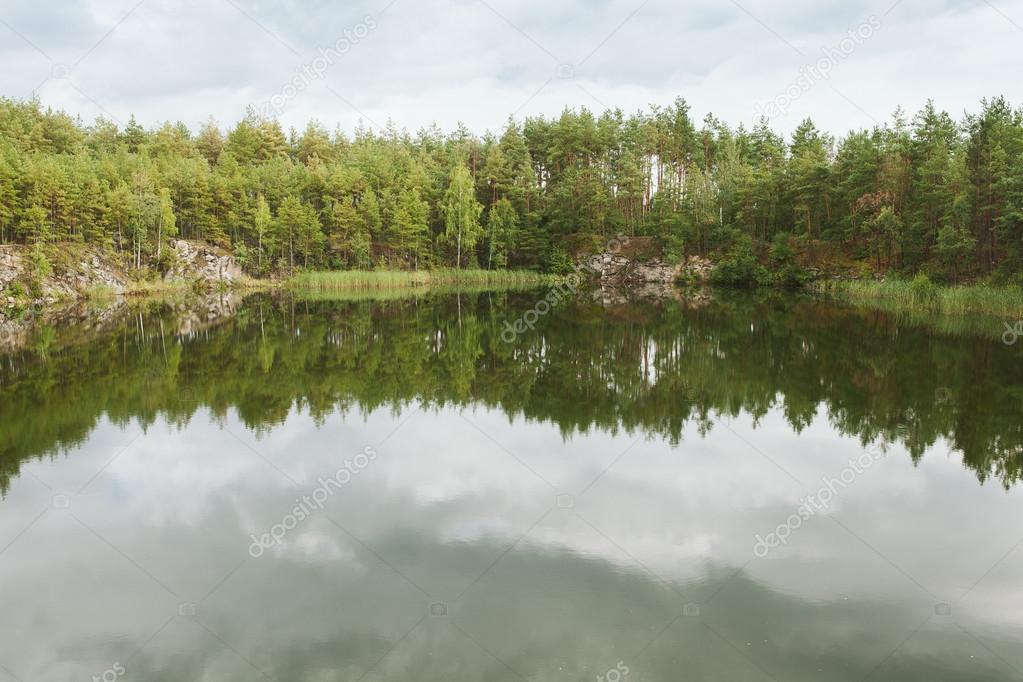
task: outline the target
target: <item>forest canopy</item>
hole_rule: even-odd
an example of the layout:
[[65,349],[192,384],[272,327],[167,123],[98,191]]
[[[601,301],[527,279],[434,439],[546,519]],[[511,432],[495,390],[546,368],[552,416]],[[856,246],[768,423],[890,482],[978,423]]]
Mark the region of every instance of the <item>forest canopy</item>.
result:
[[360,125],[351,135],[310,122],[301,133],[250,111],[235,127],[224,131],[211,119],[197,131],[169,122],[148,131],[132,117],[123,127],[103,118],[89,124],[31,100],[0,99],[0,243],[47,244],[78,241],[121,251],[138,267],[170,257],[160,244],[170,236],[203,240],[231,249],[250,272],[261,274],[293,268],[427,268],[435,265],[559,269],[574,245],[592,244],[619,233],[653,237],[670,258],[747,248],[785,253],[789,244],[822,245],[880,271],[923,272],[951,279],[967,276],[1019,280],[1023,267],[1023,113],[1000,97],[980,102],[980,111],[956,120],[930,103],[910,119],[899,109],[887,124],[835,137],[805,119],[786,140],[762,120],[751,128],[732,127],[710,115],[696,123],[685,100],[631,114],[566,109],[558,118],[510,119],[500,133],[473,134],[463,126],[447,135],[434,125],[411,134],[390,124],[375,132]]

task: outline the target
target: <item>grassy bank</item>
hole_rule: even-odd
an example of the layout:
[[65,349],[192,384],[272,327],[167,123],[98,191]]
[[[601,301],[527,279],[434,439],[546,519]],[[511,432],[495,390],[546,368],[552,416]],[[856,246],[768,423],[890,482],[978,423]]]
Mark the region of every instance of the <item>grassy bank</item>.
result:
[[554,282],[556,278],[550,275],[526,271],[441,269],[428,271],[320,271],[299,273],[288,281],[288,287],[311,291],[366,290],[375,289],[406,289],[410,288],[462,286],[471,287],[521,287],[542,285]]
[[[176,296],[192,294],[205,295],[235,291],[252,291],[273,289],[282,286],[279,280],[261,279],[245,276],[235,280],[228,281],[184,279],[172,280],[144,280],[130,282],[122,292],[122,296],[143,298],[147,297]],[[85,297],[100,299],[117,296],[116,291],[102,285],[88,288],[84,293]]]
[[1018,287],[996,286],[982,284],[947,286],[936,285],[925,279],[918,278],[912,281],[898,280],[878,281],[831,281],[818,284],[816,290],[853,304],[881,308],[894,312],[919,313],[935,313],[945,315],[988,315],[1011,319],[1023,319],[1023,289]]
[[[232,292],[243,294],[260,291],[289,290],[306,295],[324,296],[341,295],[368,298],[394,298],[428,293],[471,292],[523,289],[555,284],[560,280],[557,276],[527,271],[499,271],[442,269],[429,271],[325,271],[302,272],[286,279],[264,279],[245,276],[232,281],[210,281],[190,279],[163,280],[155,278],[128,281],[121,289],[104,284],[94,284],[69,293],[65,290],[57,290],[48,297],[46,307],[58,307],[79,302],[102,304],[121,298],[136,299],[187,299],[191,297]],[[0,311],[9,315],[30,307],[34,298],[17,282],[17,288],[0,291]]]

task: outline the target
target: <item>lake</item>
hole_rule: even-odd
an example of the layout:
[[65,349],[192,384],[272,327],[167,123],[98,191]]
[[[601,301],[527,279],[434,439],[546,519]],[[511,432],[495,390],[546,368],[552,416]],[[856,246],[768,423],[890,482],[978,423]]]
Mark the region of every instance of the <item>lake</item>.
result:
[[716,294],[711,302],[574,300],[541,306],[541,293],[527,291],[351,301],[256,295],[209,324],[184,321],[172,305],[152,305],[93,324],[43,327],[28,346],[0,355],[0,630],[0,680],[446,680],[728,680],[1018,680],[1023,678],[1023,446],[1023,344],[1005,345],[1000,321],[903,320],[794,295]]

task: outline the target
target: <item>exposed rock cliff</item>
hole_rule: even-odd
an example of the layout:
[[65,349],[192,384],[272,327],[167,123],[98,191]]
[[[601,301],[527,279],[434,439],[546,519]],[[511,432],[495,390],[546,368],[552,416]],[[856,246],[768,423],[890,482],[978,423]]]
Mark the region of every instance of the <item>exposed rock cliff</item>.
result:
[[686,261],[675,264],[669,263],[659,258],[642,259],[626,257],[617,253],[599,253],[584,258],[582,264],[585,268],[597,275],[602,286],[638,286],[649,284],[699,283],[707,281],[714,265],[706,259],[696,256],[689,257]]
[[[111,294],[119,295],[135,289],[144,289],[152,282],[153,270],[134,270],[123,262],[123,255],[80,244],[60,244],[48,248],[50,273],[40,277],[33,270],[30,248],[23,246],[0,246],[0,310],[7,308],[22,308],[39,303],[50,305],[58,301],[72,301],[82,298],[91,290],[100,288]],[[203,243],[183,240],[171,240],[166,244],[171,251],[170,265],[162,277],[164,282],[192,283],[197,282],[211,288],[219,284],[233,284],[243,277],[243,271],[232,256],[226,252]]]
[[165,281],[200,280],[211,283],[222,282],[230,283],[239,280],[243,275],[242,269],[232,256],[223,251],[202,243],[183,240],[171,240],[170,245],[174,250],[176,258],[164,276]]
[[0,246],[0,292],[5,291],[11,283],[17,280],[24,267],[22,261],[22,257],[20,252],[11,247]]

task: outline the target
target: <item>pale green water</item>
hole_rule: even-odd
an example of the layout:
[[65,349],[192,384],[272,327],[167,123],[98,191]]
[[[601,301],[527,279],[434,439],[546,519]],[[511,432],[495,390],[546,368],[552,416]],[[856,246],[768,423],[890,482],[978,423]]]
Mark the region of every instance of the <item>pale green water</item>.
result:
[[[694,311],[675,304],[565,305],[510,342],[500,340],[503,327],[533,307],[538,296],[527,292],[371,303],[248,300],[234,320],[180,337],[174,314],[153,312],[69,345],[61,328],[44,334],[32,349],[0,357],[0,586],[0,679],[25,680],[598,680],[1017,680],[1023,678],[1023,497],[1020,488],[1023,349],[1004,345],[990,329],[958,336],[801,299],[731,297]],[[785,544],[755,552],[756,537],[776,532],[809,494],[820,498],[825,479],[839,479],[826,506],[794,524]],[[276,524],[292,526],[266,548],[252,543]],[[349,460],[350,471],[323,487]]]

